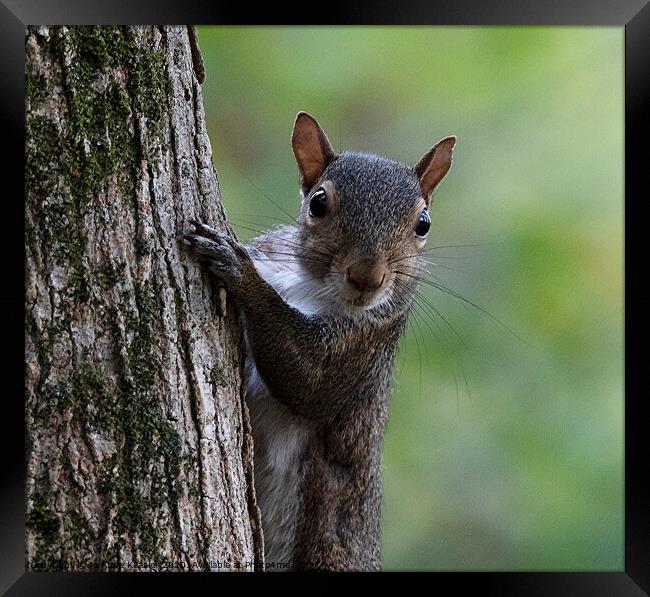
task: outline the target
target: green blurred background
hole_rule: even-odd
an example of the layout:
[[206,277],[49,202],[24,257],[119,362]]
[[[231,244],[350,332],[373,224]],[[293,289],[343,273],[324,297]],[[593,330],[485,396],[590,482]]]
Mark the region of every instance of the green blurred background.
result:
[[297,174],[289,142],[294,115],[302,109],[316,116],[336,147],[380,153],[411,164],[444,134],[458,134],[454,166],[434,198],[429,246],[481,244],[432,250],[430,273],[504,322],[523,342],[479,311],[431,287],[423,292],[449,325],[422,303],[401,345],[384,451],[383,553],[385,569],[478,570],[622,570],[624,565],[623,494],[623,28],[484,27],[244,28],[201,27],[198,32],[208,74],[203,89],[210,137],[225,207],[242,240],[255,234],[245,228],[267,228],[285,216],[264,194],[292,214],[298,206]]

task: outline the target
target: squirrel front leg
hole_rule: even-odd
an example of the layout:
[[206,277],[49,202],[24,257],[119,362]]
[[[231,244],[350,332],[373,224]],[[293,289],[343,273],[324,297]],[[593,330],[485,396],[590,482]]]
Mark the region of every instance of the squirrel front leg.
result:
[[334,341],[345,333],[344,326],[331,326],[321,318],[305,315],[285,302],[275,289],[261,277],[245,247],[238,242],[202,223],[190,220],[195,231],[181,236],[182,241],[205,261],[213,273],[222,278],[244,316],[247,339],[261,377],[274,397],[292,412],[315,420],[328,421],[336,415],[341,397],[340,387],[348,387],[345,377],[351,375],[350,370],[345,364],[349,357],[341,349],[347,343]]

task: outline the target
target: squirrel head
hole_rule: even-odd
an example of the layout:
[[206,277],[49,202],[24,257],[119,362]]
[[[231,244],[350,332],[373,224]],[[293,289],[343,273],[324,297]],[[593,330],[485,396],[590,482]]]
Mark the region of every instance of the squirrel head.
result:
[[306,271],[327,285],[329,298],[350,310],[369,309],[384,305],[408,307],[413,299],[413,290],[423,273],[423,261],[420,254],[425,245],[430,223],[429,209],[431,194],[451,167],[455,136],[448,136],[439,141],[413,166],[375,155],[355,152],[335,153],[324,131],[313,117],[303,111],[296,116],[292,137],[292,146],[299,170],[302,201],[298,218],[300,241],[299,253]]

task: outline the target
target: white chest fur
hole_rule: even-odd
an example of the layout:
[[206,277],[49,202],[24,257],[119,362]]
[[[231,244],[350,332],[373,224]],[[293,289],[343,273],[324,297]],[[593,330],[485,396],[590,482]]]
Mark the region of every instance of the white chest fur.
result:
[[331,309],[334,304],[331,297],[332,289],[327,287],[322,281],[314,279],[304,267],[296,262],[289,267],[281,262],[277,263],[267,260],[254,260],[255,266],[260,274],[282,297],[287,303],[307,315],[313,314]]

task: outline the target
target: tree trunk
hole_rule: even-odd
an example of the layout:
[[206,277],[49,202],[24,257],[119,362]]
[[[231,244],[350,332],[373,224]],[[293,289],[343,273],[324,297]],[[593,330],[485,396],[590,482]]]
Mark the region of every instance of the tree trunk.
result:
[[252,480],[252,439],[242,391],[242,356],[239,324],[222,291],[185,253],[176,239],[189,218],[196,217],[219,229],[227,228],[205,125],[201,91],[194,71],[187,27],[31,27],[26,36],[26,336],[27,566],[31,569],[141,569],[147,567],[207,570],[240,566],[249,570],[262,564],[262,540]]

